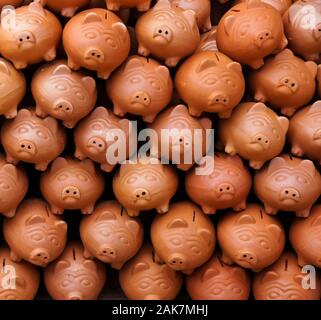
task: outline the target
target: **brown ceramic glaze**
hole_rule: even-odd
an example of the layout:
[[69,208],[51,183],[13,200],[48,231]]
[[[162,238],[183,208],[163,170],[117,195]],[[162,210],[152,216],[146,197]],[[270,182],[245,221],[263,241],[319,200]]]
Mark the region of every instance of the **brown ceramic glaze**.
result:
[[139,44],[139,48],[138,51],[140,55],[147,56],[152,55],[161,60],[165,60],[165,64],[170,67],[175,67],[181,59],[192,54],[196,49],[200,40],[200,36],[195,13],[193,10],[184,10],[170,3],[170,0],[159,0],[154,7],[141,16],[137,21],[135,30]]
[[36,102],[36,112],[39,116],[44,117],[48,114],[57,119],[62,120],[64,125],[69,128],[73,128],[77,122],[91,112],[95,105],[97,97],[96,83],[94,79],[80,72],[72,71],[67,65],[66,61],[60,60],[41,67],[34,75],[31,86],[33,96]]
[[50,262],[58,258],[64,249],[67,239],[67,224],[61,218],[54,215],[50,212],[49,207],[43,200],[37,199],[29,199],[22,202],[17,210],[17,214],[12,218],[4,220],[3,227],[4,237],[11,251],[10,255],[12,260],[18,262],[23,259],[33,264],[44,267]]
[[109,96],[113,103],[113,109],[115,114],[122,117],[128,112],[133,114],[142,116],[145,122],[152,122],[160,111],[166,107],[172,98],[173,90],[173,83],[168,68],[160,64],[155,60],[134,55],[129,58],[111,77],[106,84],[106,89]]
[[63,44],[68,57],[68,64],[70,68],[77,70],[83,67],[97,72],[99,78],[107,79],[110,75],[128,56],[130,48],[130,37],[126,26],[113,12],[104,9],[96,8],[83,11],[74,16],[66,25],[63,32]]
[[146,11],[150,8],[151,2],[151,0],[106,0],[106,5],[108,10],[117,11],[121,9],[119,8],[135,8],[139,11],[141,12]]
[[218,25],[217,34],[217,45],[220,51],[226,54],[232,59],[241,63],[249,65],[252,69],[257,69],[264,65],[263,59],[269,55],[285,48],[288,42],[284,34],[282,19],[280,13],[271,6],[262,2],[255,0],[247,0],[246,2],[235,5],[223,16]]
[[[263,2],[266,4],[268,4],[275,8],[281,15],[281,17],[292,4],[292,0],[261,0],[261,2]],[[238,4],[242,2],[246,2],[248,0],[236,0],[235,2],[234,0],[234,5]]]
[[156,216],[151,225],[151,238],[153,246],[157,255],[157,260],[165,263],[174,270],[181,271],[186,274],[191,274],[193,270],[206,262],[212,255],[214,251],[216,240],[214,227],[210,219],[195,205],[190,202],[180,202],[171,205],[167,214]]
[[248,103],[242,103],[234,110],[230,119],[220,121],[219,128],[219,137],[221,146],[228,154],[233,155],[238,154],[243,158],[250,161],[249,164],[253,169],[260,169],[265,162],[280,154],[284,146],[289,123],[288,119],[284,117],[280,117],[272,110],[262,103],[246,102]]
[[218,50],[216,41],[217,27],[218,26],[213,26],[210,31],[207,32],[202,34],[201,37],[199,45],[195,53],[206,51],[213,51],[217,52]]
[[40,189],[44,197],[48,202],[50,204],[51,210],[54,214],[62,214],[64,210],[76,210],[80,209],[83,214],[90,214],[93,212],[95,203],[102,194],[104,190],[104,183],[105,185],[103,174],[95,168],[94,163],[88,159],[81,161],[68,158],[59,157],[52,163],[51,168],[42,174],[40,180]]
[[77,11],[82,8],[87,6],[89,4],[90,0],[58,0],[60,1],[54,0],[36,0],[34,1],[43,4],[41,5],[46,5],[49,9],[57,13],[61,13],[62,16],[71,18],[70,17],[74,16]]
[[135,257],[128,262],[126,264],[119,272],[119,281],[121,287],[128,299],[133,300],[174,300],[182,286],[182,278],[181,274],[168,267],[166,264],[160,264],[155,261],[154,253],[151,245],[143,245],[143,247]]
[[1,11],[4,6],[12,6],[17,7],[22,5],[24,1],[25,0],[0,0],[0,9]]
[[224,263],[230,264],[235,263],[244,268],[257,272],[270,265],[279,258],[283,250],[285,242],[285,234],[282,225],[276,218],[266,214],[260,206],[256,204],[249,204],[246,210],[237,213],[231,212],[221,216],[218,223],[217,230],[217,238],[223,253],[222,259]]
[[62,255],[45,269],[44,276],[44,280],[46,288],[51,297],[56,300],[96,300],[99,294],[103,288],[106,280],[106,271],[104,265],[100,262],[96,260],[87,259],[83,257],[83,246],[78,242],[69,242]]
[[294,211],[297,217],[308,217],[312,206],[321,194],[321,176],[311,160],[305,160],[286,155],[281,155],[271,160],[269,164],[264,168],[256,173],[254,180],[254,189],[257,196],[263,203],[268,214],[276,214],[279,210],[286,211]]
[[321,97],[321,65],[318,65],[317,78],[317,92],[319,97]]

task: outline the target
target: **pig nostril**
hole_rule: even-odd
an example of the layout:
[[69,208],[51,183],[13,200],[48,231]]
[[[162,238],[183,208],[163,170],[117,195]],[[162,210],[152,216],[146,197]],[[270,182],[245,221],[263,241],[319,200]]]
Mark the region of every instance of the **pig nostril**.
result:
[[227,187],[227,190],[230,190],[230,187]]
[[75,195],[78,193],[75,191],[72,193]]
[[26,147],[30,150],[31,148],[31,146]]
[[223,192],[223,190],[224,189],[220,188],[220,192]]
[[102,144],[99,144],[99,147],[102,147]]
[[97,55],[98,58],[100,58],[100,55]]
[[292,194],[293,197],[296,197],[296,194]]
[[68,195],[70,191],[68,190],[66,190],[66,192]]
[[258,138],[258,141],[261,141],[262,139],[263,138]]
[[95,53],[92,53],[92,56],[95,56]]
[[268,142],[268,140],[265,140],[266,145]]
[[18,40],[21,42],[23,42],[23,39],[21,38]]
[[284,82],[287,83],[290,81],[287,79],[286,78]]
[[246,258],[246,254],[243,254],[243,258]]
[[28,35],[27,37],[28,41],[30,38]]
[[96,144],[96,141],[94,139],[93,144]]
[[138,99],[139,97],[137,94],[136,98]]
[[25,145],[23,144],[20,146],[23,148],[25,148]]
[[165,31],[166,36],[168,33],[168,31]]
[[219,99],[215,99],[216,102],[219,102]]
[[287,189],[285,192],[287,195],[289,193]]
[[146,192],[142,192],[142,195],[146,195]]
[[269,36],[269,33],[264,34],[267,36]]
[[163,30],[158,30],[158,34],[159,32],[161,35],[162,31]]
[[293,87],[296,85],[293,83],[290,85]]
[[144,101],[148,100],[146,99],[148,98],[144,98]]
[[250,260],[253,260],[253,257],[250,257]]
[[135,196],[138,198],[141,196],[137,195]]

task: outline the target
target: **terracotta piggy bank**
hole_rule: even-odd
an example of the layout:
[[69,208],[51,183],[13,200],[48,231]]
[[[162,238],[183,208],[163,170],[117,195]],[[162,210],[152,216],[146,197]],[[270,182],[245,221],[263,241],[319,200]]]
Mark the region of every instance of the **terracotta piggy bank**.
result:
[[37,116],[33,109],[20,109],[18,112],[17,117],[11,120],[6,120],[1,129],[1,141],[6,153],[7,161],[15,164],[21,161],[35,164],[35,168],[42,171],[46,170],[48,164],[62,153],[66,144],[66,133],[63,127],[59,124],[57,120],[49,116],[43,119]]
[[1,11],[4,6],[12,6],[17,7],[22,5],[24,1],[25,0],[0,0],[0,9]]
[[150,8],[151,2],[151,0],[104,0],[106,1],[106,5],[108,10],[117,11],[121,10],[119,9],[122,8],[135,8],[139,11],[142,12],[146,11]]
[[135,29],[139,46],[138,51],[140,55],[147,56],[152,55],[161,60],[165,60],[165,64],[170,67],[175,67],[181,59],[194,53],[200,41],[200,36],[195,13],[193,10],[184,10],[170,3],[170,0],[159,0],[154,7],[141,16],[137,21]]
[[7,163],[2,155],[0,155],[0,212],[6,217],[12,217],[15,215],[16,209],[25,196],[27,192],[29,184],[27,175],[24,170],[11,164]]
[[290,120],[290,124],[288,134],[288,140],[291,145],[291,153],[299,157],[305,155],[310,159],[319,162],[321,165],[321,101],[316,101],[311,105],[304,108],[295,113],[293,117]]
[[239,103],[243,96],[245,88],[245,83],[240,63],[234,62],[222,53],[208,51],[196,54],[185,61],[179,68],[176,74],[175,83],[177,90],[180,96],[188,105],[190,114],[194,116],[200,116],[203,111],[218,113],[220,118],[226,118],[230,117],[233,108]]
[[51,297],[56,300],[96,300],[104,285],[106,280],[106,271],[104,265],[100,262],[96,260],[87,259],[83,257],[83,246],[78,242],[69,242],[62,255],[48,266],[44,272],[44,280],[46,288]]
[[69,18],[75,15],[76,12],[80,9],[87,6],[89,4],[90,0],[64,0],[60,1],[54,0],[35,0],[35,2],[37,2],[41,4],[41,5],[45,5],[51,10],[58,13],[61,13],[62,16],[69,17]]
[[136,255],[142,245],[143,241],[144,230],[140,221],[136,218],[129,217],[126,211],[120,204],[115,201],[107,201],[97,205],[92,215],[83,217],[80,226],[80,235],[85,248],[84,255],[87,258],[91,258],[95,257],[100,260],[106,263],[110,263],[113,268],[117,269],[121,269],[124,263]]
[[294,211],[297,217],[308,217],[312,206],[321,194],[321,176],[311,160],[303,160],[292,156],[282,155],[271,160],[268,166],[256,173],[254,180],[254,189],[257,196],[263,203],[267,214],[276,214],[279,210],[286,211]]
[[146,244],[143,247],[135,257],[128,262],[126,264],[119,272],[119,279],[121,287],[128,299],[135,300],[174,300],[182,286],[182,277],[180,273],[173,270],[165,264],[160,264],[155,261],[154,253],[151,245]]
[[148,122],[152,122],[160,111],[166,107],[172,98],[173,90],[173,83],[168,68],[161,65],[155,60],[134,55],[129,58],[111,77],[106,84],[106,89],[109,96],[113,103],[114,113],[119,116],[123,116],[128,112],[133,114],[142,116],[144,121]]
[[285,48],[288,42],[284,34],[282,19],[280,14],[276,9],[269,5],[256,0],[248,0],[247,2],[241,3],[234,6],[223,16],[218,25],[217,34],[217,45],[219,50],[227,55],[232,59],[241,63],[249,65],[252,69],[257,69],[264,65],[264,58],[269,55]]
[[[292,4],[292,0],[262,0],[260,1],[270,5],[276,9],[281,15],[281,17]],[[241,3],[244,3],[248,0],[236,0],[235,2],[234,0],[234,5]]]
[[249,160],[249,165],[255,169],[260,169],[265,162],[280,154],[284,146],[289,123],[288,119],[284,117],[280,117],[263,103],[258,103],[249,102],[241,103],[234,111],[230,119],[220,121],[219,128],[219,138],[220,136],[219,146],[224,148],[225,152],[231,155],[239,154],[243,158]]
[[156,209],[158,213],[164,213],[168,211],[169,204],[170,200],[176,192],[178,187],[178,178],[174,169],[169,165],[161,164],[159,160],[152,158],[152,163],[143,158],[135,163],[130,163],[122,164],[118,172],[114,175],[113,182],[113,191],[116,198],[127,211],[129,216],[138,216],[140,211]]
[[11,259],[18,262],[23,259],[33,264],[44,267],[50,262],[58,258],[64,249],[67,239],[67,224],[61,218],[56,216],[51,213],[48,206],[43,200],[37,199],[27,199],[19,207],[16,215],[12,218],[4,220],[3,226],[4,236],[7,243],[11,250]]
[[300,55],[306,60],[318,61],[321,51],[321,5],[319,1],[315,0],[299,0],[294,2],[283,16],[283,18],[285,33],[289,42],[289,48],[296,54]]
[[[0,51],[3,57],[13,62],[13,63],[17,69],[22,69],[27,67],[28,65],[38,63],[43,60],[50,61],[55,59],[56,55],[56,49],[60,40],[62,28],[58,19],[49,11],[44,9],[40,4],[32,2],[27,6],[18,7],[15,11],[15,26],[7,25],[4,21],[0,29]],[[11,14],[9,14],[3,19],[11,19]]]
[[129,135],[131,130],[131,123],[126,119],[121,119],[115,116],[104,107],[97,107],[88,117],[81,121],[74,131],[74,139],[76,147],[75,157],[83,161],[87,157],[96,162],[100,163],[100,167],[103,171],[110,172],[112,171],[116,164],[112,163],[109,163],[106,155],[107,149],[115,142],[107,140],[108,135],[112,135],[114,130],[121,130],[124,134],[126,146],[126,152],[125,157],[128,157],[129,150],[128,149],[130,139]]
[[8,119],[14,118],[17,114],[17,108],[24,96],[26,91],[26,81],[24,76],[22,72],[17,71],[12,65],[4,59],[0,58],[0,83],[3,85],[0,85],[0,115],[4,115]]
[[95,106],[97,95],[96,83],[93,78],[86,76],[82,73],[72,71],[67,65],[65,61],[61,60],[41,67],[34,75],[31,86],[33,96],[36,102],[36,114],[42,117],[49,115],[57,119],[62,120],[64,125],[68,128],[73,128],[77,122],[91,112]]
[[[252,182],[251,176],[239,156],[231,156],[224,153],[216,153],[211,159],[213,162],[213,170],[211,170],[209,174],[203,175],[197,175],[197,167],[188,172],[185,179],[185,187],[188,195],[193,201],[201,206],[204,213],[208,214],[212,214],[216,213],[216,210],[226,209],[232,207],[236,211],[244,210],[246,207],[246,200],[251,188]],[[198,167],[203,165],[201,163]]]
[[[10,255],[10,250],[6,247],[2,247],[0,250],[0,260],[1,264],[0,281],[2,285],[0,287],[0,300],[33,300],[37,293],[40,281],[40,275],[38,269],[34,266],[24,261],[17,263],[11,260]],[[13,278],[13,269],[15,273]]]
[[298,265],[296,256],[291,252],[285,252],[271,267],[255,275],[253,283],[253,292],[255,300],[320,300],[321,295],[320,282],[320,276],[318,272],[315,273],[316,277],[316,289],[307,288],[309,289],[304,288],[304,278],[308,275],[302,272],[302,268]]
[[210,258],[214,251],[216,240],[214,227],[210,219],[196,206],[190,202],[181,202],[172,204],[167,214],[156,216],[151,225],[151,238],[153,246],[157,255],[157,260],[165,263],[174,270],[181,271],[186,274],[191,274],[194,269],[202,265]]
[[81,161],[68,158],[59,157],[52,163],[51,168],[42,174],[40,180],[40,189],[44,197],[48,202],[50,204],[51,210],[54,214],[62,214],[64,210],[76,210],[80,209],[83,214],[89,214],[93,212],[95,203],[102,194],[104,190],[104,178],[101,172],[95,169],[94,163],[88,159]]
[[258,70],[252,72],[249,79],[250,85],[256,101],[267,103],[287,116],[292,116],[296,110],[305,105],[313,98],[315,91],[315,80],[317,72],[317,65],[311,61],[306,62],[293,55],[292,51],[288,49],[285,49],[267,61],[263,67]]
[[217,27],[218,26],[213,26],[210,31],[207,32],[202,34],[201,36],[199,45],[195,53],[206,51],[213,51],[217,52],[218,50],[216,41]]
[[238,213],[232,212],[222,216],[219,220],[217,228],[217,233],[218,241],[223,252],[222,259],[224,263],[230,264],[235,263],[244,268],[257,272],[270,265],[279,258],[283,250],[285,243],[285,234],[281,223],[274,217],[267,215],[259,205],[255,204],[249,204],[245,210]]
[[202,266],[196,270],[190,275],[186,277],[186,287],[190,297],[194,300],[248,300],[250,294],[251,286],[250,278],[247,272],[243,269],[235,265],[231,266],[223,263],[217,255],[216,255]]
[[127,58],[130,48],[130,38],[126,25],[113,13],[104,9],[97,8],[83,11],[74,16],[66,25],[63,32],[63,44],[68,57],[68,64],[70,68],[77,70],[83,67],[97,72],[99,78],[107,79],[111,73]]

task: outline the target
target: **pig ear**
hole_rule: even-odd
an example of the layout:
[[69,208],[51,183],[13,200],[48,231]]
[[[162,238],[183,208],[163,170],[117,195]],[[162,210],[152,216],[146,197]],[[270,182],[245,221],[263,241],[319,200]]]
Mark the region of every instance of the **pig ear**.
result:
[[18,178],[18,171],[16,167],[12,164],[5,164],[1,169],[1,170],[6,172],[8,174],[15,180],[19,179]]
[[316,63],[312,61],[306,61],[305,64],[306,66],[309,70],[313,78],[315,78],[317,76],[318,68]]
[[88,159],[87,159],[80,161],[80,165],[87,171],[92,174],[96,173],[95,172],[95,166],[92,160]]
[[138,234],[140,230],[140,226],[138,222],[133,220],[130,220],[126,222],[126,224],[130,230],[131,230],[133,234],[137,235]]
[[161,66],[157,66],[155,72],[156,70],[156,73],[161,75],[162,77],[162,78],[166,79],[166,80],[170,78],[170,76],[169,69],[166,67],[162,65]]
[[16,285],[22,288],[25,288],[26,286],[26,282],[24,278],[18,275],[15,276],[15,281]]
[[187,228],[188,226],[188,224],[185,219],[179,218],[177,218],[172,220],[167,224],[167,228],[169,229],[180,228]]
[[104,108],[106,107],[100,106],[96,108],[95,108],[91,114],[90,116],[93,117],[93,116],[97,117],[101,117],[105,118],[109,116],[109,114],[108,109]]
[[83,263],[84,267],[94,272],[98,271],[97,270],[97,269],[96,265],[94,261],[89,259],[86,259]]
[[186,10],[182,12],[184,13],[183,14],[191,27],[194,27],[196,24],[196,15],[194,11],[192,10]]
[[254,104],[253,104],[248,111],[248,113],[255,113],[264,111],[265,112],[267,107],[266,106],[264,103],[259,102]]
[[83,24],[85,24],[97,22],[102,22],[102,18],[97,14],[93,12],[91,12],[87,14],[84,19],[82,23]]
[[90,94],[94,93],[94,92],[96,88],[96,84],[95,80],[91,77],[86,76],[85,78],[84,76],[81,80],[84,86],[88,91]]
[[278,273],[274,271],[267,271],[263,276],[261,280],[261,283],[265,283],[267,282],[276,280],[280,278],[280,277],[279,273]]
[[28,10],[44,17],[46,17],[46,13],[42,6],[40,4],[35,2],[31,2],[28,7]]
[[198,234],[202,236],[205,240],[206,241],[209,243],[210,243],[213,237],[213,235],[209,230],[205,229],[200,229],[199,231],[198,229]]
[[56,265],[54,269],[54,273],[59,273],[59,272],[64,270],[70,267],[71,265],[69,261],[65,260],[61,260],[56,263]]
[[10,75],[11,73],[9,69],[7,64],[2,60],[0,60],[0,72],[5,74]]
[[171,8],[171,3],[167,0],[158,0],[157,2],[152,9],[153,10],[166,9]]
[[61,229],[66,232],[68,227],[66,222],[64,221],[56,221],[55,224],[56,227],[60,229]]
[[288,130],[289,126],[289,121],[286,117],[280,116],[282,117],[278,117],[277,119],[281,127],[284,134],[286,134]]
[[24,109],[26,108],[22,109],[21,109],[18,111],[16,119],[24,119],[32,116],[32,114],[30,110],[28,109]]
[[170,114],[173,115],[182,115],[189,114],[188,111],[187,107],[185,105],[181,104],[180,104],[176,106],[172,109],[172,110]]
[[61,157],[58,157],[57,159],[53,161],[51,168],[51,172],[55,172],[65,167],[68,163],[68,162],[65,158]]
[[26,226],[30,226],[31,225],[45,223],[46,221],[44,217],[40,215],[32,215],[32,216],[26,219],[25,224]]
[[321,112],[321,100],[319,100],[315,102],[310,106],[308,113],[316,113]]
[[269,175],[275,171],[276,170],[285,165],[286,165],[286,164],[285,160],[281,157],[276,157],[270,161],[268,168],[268,172],[267,174]]
[[224,22],[224,29],[226,34],[229,35],[231,31],[233,25],[236,17],[234,16],[236,15],[230,15],[225,18],[223,24]]
[[203,118],[199,119],[199,121],[200,123],[204,129],[211,129],[212,127],[212,121],[208,118]]
[[130,59],[125,63],[125,66],[123,72],[127,72],[129,70],[138,68],[144,66],[144,61],[141,59],[137,57],[134,57]]
[[226,67],[230,70],[234,71],[234,72],[242,74],[242,69],[241,65],[237,62],[232,62],[228,64],[227,65]]
[[321,215],[317,217],[311,222],[311,226],[321,226]]
[[211,59],[204,59],[200,64],[196,70],[197,73],[199,73],[209,68],[215,67],[216,65],[215,61]]
[[145,262],[140,262],[136,264],[135,265],[132,270],[132,275],[133,275],[139,272],[147,270],[150,268],[149,264]]
[[125,24],[121,22],[117,22],[113,24],[112,25],[112,29],[118,33],[123,37],[128,33],[128,32],[127,28]]
[[117,219],[114,213],[113,213],[109,211],[105,211],[100,214],[99,215],[96,219],[96,221],[104,221],[117,220]]
[[72,72],[70,68],[66,65],[64,64],[60,64],[62,65],[57,66],[52,73],[54,75],[70,75]]
[[246,214],[242,214],[236,221],[235,223],[236,225],[249,224],[256,224],[256,221],[254,217],[250,215]]
[[302,168],[304,168],[306,172],[308,172],[313,175],[315,174],[316,170],[316,169],[312,161],[306,159],[301,161],[299,166]]
[[221,272],[217,269],[212,267],[212,268],[207,269],[203,274],[201,279],[203,283],[204,282],[205,282],[214,277],[218,275]]
[[294,56],[293,52],[289,49],[285,49],[283,50],[277,54],[274,58],[276,60],[286,59],[290,58]]
[[301,287],[302,285],[302,280],[304,279],[304,275],[296,274],[298,275],[296,275],[293,277],[294,281],[300,285]]
[[278,243],[280,241],[282,234],[282,230],[278,225],[274,224],[271,224],[267,226],[267,228],[274,236]]
[[58,121],[54,118],[50,116],[49,116],[45,118],[44,117],[43,121],[47,128],[48,128],[54,133],[56,133],[58,129]]

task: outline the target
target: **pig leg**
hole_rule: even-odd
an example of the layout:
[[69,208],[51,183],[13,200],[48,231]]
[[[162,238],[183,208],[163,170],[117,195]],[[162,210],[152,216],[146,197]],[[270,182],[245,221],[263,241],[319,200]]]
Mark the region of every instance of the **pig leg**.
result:
[[254,100],[258,102],[266,103],[267,100],[264,94],[259,90],[255,92],[254,96]]
[[10,259],[15,262],[20,262],[22,260],[15,252],[11,250],[10,253]]
[[19,161],[14,158],[14,157],[7,153],[6,156],[6,160],[8,163],[15,164],[15,165],[18,164]]
[[216,212],[216,208],[210,207],[206,205],[205,205],[203,206],[202,207],[202,211],[206,214],[215,214]]
[[195,106],[188,105],[188,110],[190,115],[192,116],[199,117],[201,115],[202,111],[203,110],[198,110],[200,109],[193,107]]
[[145,1],[137,5],[137,10],[141,12],[147,11],[150,8],[151,0],[146,0],[148,1]]
[[289,117],[290,117],[295,113],[295,109],[294,108],[286,107],[285,108],[281,108],[281,113]]
[[110,172],[114,169],[115,165],[112,165],[108,163],[104,163],[100,165],[101,170],[105,172],[109,172],[108,173]]
[[225,152],[231,155],[231,156],[235,156],[237,152],[236,151],[235,147],[230,143],[227,143],[225,147]]
[[47,168],[50,162],[43,162],[45,163],[41,163],[35,164],[35,166],[36,170],[43,171],[45,171]]
[[139,210],[131,209],[126,208],[127,212],[130,217],[134,217],[139,216],[140,212]]
[[263,59],[260,59],[253,61],[250,63],[247,64],[251,67],[251,68],[256,70],[257,69],[258,69],[264,65],[264,61]]
[[167,203],[162,206],[161,206],[157,208],[156,207],[156,211],[160,214],[163,214],[167,212],[168,212],[169,206],[169,202],[167,202]]
[[309,207],[309,208],[294,212],[296,213],[296,217],[299,217],[306,218],[310,215],[311,207]]
[[118,116],[122,117],[127,113],[123,111],[123,109],[116,104],[114,104],[113,109],[113,113]]
[[206,20],[204,24],[201,29],[202,32],[205,32],[210,31],[210,30],[212,27],[210,15],[209,15]]
[[80,160],[84,160],[86,157],[80,150],[76,148],[74,156],[78,159]]
[[36,115],[42,118],[43,118],[47,116],[49,116],[47,115],[49,114],[44,111],[43,110],[39,105],[36,105]]
[[222,259],[223,263],[230,265],[231,265],[235,262],[223,252],[221,256],[221,261]]
[[86,215],[92,214],[92,213],[94,210],[94,204],[92,204],[87,207],[81,210],[82,213]]
[[70,68],[74,70],[79,70],[80,68],[80,66],[73,60],[71,59],[73,58],[68,57],[68,59],[67,63]]
[[56,205],[50,205],[50,209],[52,213],[58,215],[63,214],[64,210],[55,206]]
[[3,212],[3,215],[8,218],[10,218],[14,217],[16,212],[16,208],[10,210],[9,211]]
[[298,263],[301,267],[305,265],[309,264],[303,257],[302,255],[298,254]]
[[153,122],[157,115],[158,114],[153,114],[149,115],[143,117],[144,122],[151,123]]
[[231,114],[232,114],[232,110],[230,109],[231,110],[227,110],[223,112],[218,113],[219,118],[225,119],[230,118]]
[[177,168],[183,171],[188,171],[193,165],[194,164],[189,164],[179,163],[178,165],[177,163]]
[[119,11],[120,9],[120,4],[119,6],[118,2],[115,2],[111,0],[107,0],[109,1],[106,0],[106,4],[108,10],[115,11]]
[[76,126],[77,121],[63,121],[63,125],[67,128],[71,129],[74,128],[75,124]]
[[278,209],[273,208],[267,204],[266,203],[262,203],[264,204],[264,209],[267,214],[272,215],[276,215],[278,211]]
[[304,155],[304,151],[297,145],[293,145],[291,149],[291,153],[299,157],[302,157]]
[[17,115],[17,105],[14,106],[9,109],[9,110],[4,113],[5,118],[8,119],[12,119],[16,117]]
[[23,69],[27,67],[28,66],[27,62],[23,61],[13,61],[13,63],[16,69]]
[[180,61],[181,57],[172,57],[165,59],[165,64],[169,67],[175,67],[178,63]]
[[235,206],[233,208],[234,211],[241,211],[245,209],[246,209],[246,200],[244,200]]
[[182,272],[187,275],[191,275],[193,273],[194,269],[189,269],[182,271]]
[[56,57],[56,49],[57,48],[53,47],[49,49],[45,55],[44,58],[45,61],[51,61],[55,59]]
[[100,78],[106,80],[110,77],[111,72],[108,70],[104,70],[102,71],[97,71],[97,75],[99,79]]
[[257,170],[261,169],[261,168],[264,164],[266,162],[257,160],[251,160],[249,163],[250,167],[252,167],[252,168]]
[[141,44],[139,44],[138,51],[139,54],[143,56],[147,56],[150,55],[150,51]]
[[84,248],[83,254],[84,258],[89,259],[94,259],[94,256],[89,252],[87,248]]
[[119,270],[123,267],[123,263],[119,263],[121,262],[117,263],[111,263],[111,267],[117,270]]
[[62,16],[70,18],[73,17],[78,9],[78,7],[71,7],[67,8],[64,8],[61,12]]

